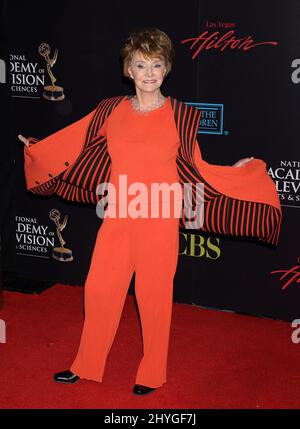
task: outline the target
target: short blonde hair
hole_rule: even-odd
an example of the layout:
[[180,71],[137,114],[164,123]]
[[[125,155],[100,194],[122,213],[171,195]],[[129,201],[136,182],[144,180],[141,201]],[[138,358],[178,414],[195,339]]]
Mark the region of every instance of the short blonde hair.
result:
[[165,77],[170,73],[174,57],[174,50],[172,42],[167,34],[157,28],[151,27],[145,27],[131,32],[120,51],[123,65],[123,75],[130,78],[128,71],[128,66],[130,63],[135,52],[138,51],[146,58],[150,59],[156,57],[161,58],[165,60],[166,72]]

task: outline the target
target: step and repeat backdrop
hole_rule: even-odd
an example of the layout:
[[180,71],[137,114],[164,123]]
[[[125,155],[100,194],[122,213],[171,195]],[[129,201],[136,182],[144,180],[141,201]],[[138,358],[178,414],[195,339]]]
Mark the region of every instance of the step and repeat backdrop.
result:
[[[16,189],[15,228],[15,245],[11,247],[16,270],[20,276],[66,284],[84,286],[97,233],[102,221],[97,217],[95,207],[68,202],[54,196],[48,198],[36,196],[25,190],[23,144],[17,139],[18,134],[42,139],[88,114],[103,98],[134,93],[133,85],[122,76],[120,49],[130,31],[145,26],[157,27],[169,35],[174,44],[175,58],[172,71],[161,88],[162,93],[197,105],[202,111],[198,140],[204,160],[212,164],[229,165],[244,157],[253,156],[266,162],[269,174],[276,184],[282,205],[283,217],[279,245],[275,247],[246,239],[180,230],[179,260],[174,285],[174,301],[292,321],[299,316],[300,282],[299,218],[300,212],[300,151],[299,147],[300,125],[300,2],[296,0],[278,1],[254,0],[248,4],[232,1],[189,0],[184,3],[152,0],[150,4],[142,5],[140,1],[79,2],[54,0],[50,3],[37,1],[7,2],[5,8],[8,49],[1,61],[1,86],[7,87],[5,92],[14,122],[10,140],[1,140],[1,145],[12,147],[15,153]],[[64,247],[69,249],[69,258],[63,262],[57,259],[57,249],[61,244],[61,237],[65,242]],[[54,101],[47,97],[47,87],[55,80],[60,96]],[[132,292],[134,278],[129,286]]]

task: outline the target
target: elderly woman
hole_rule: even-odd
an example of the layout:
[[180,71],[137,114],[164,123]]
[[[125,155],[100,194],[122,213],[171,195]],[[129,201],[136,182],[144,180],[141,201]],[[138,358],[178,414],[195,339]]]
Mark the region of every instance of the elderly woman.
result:
[[[42,140],[18,136],[25,144],[25,169],[27,189],[43,195],[57,194],[69,200],[90,203],[103,201],[104,194],[99,191],[99,184],[110,183],[105,210],[100,206],[99,213],[108,212],[98,232],[85,287],[85,320],[78,352],[68,370],[54,374],[54,380],[71,384],[83,378],[102,382],[106,360],[115,337],[131,278],[135,271],[135,290],[142,327],[143,343],[143,357],[138,368],[133,393],[141,395],[151,392],[166,383],[168,350],[172,308],[173,281],[176,270],[178,254],[179,227],[185,227],[190,209],[195,207],[199,198],[204,208],[201,224],[190,228],[218,233],[252,237],[277,245],[281,216],[280,205],[274,183],[268,175],[263,161],[247,157],[230,166],[210,165],[203,160],[196,138],[201,115],[200,111],[170,96],[163,96],[160,87],[171,69],[174,54],[171,39],[162,31],[155,28],[145,28],[131,33],[121,51],[124,75],[134,81],[135,96],[121,96],[104,99],[89,115]],[[184,216],[177,216],[184,198],[177,193],[170,193],[162,198],[149,191],[152,184],[164,184],[177,189],[187,182],[191,184],[190,205]],[[142,184],[142,197],[136,205],[135,184]],[[131,191],[125,197],[120,179],[125,177]],[[167,216],[161,214],[161,210],[173,204],[174,211]],[[203,183],[202,193],[194,187],[195,183]],[[146,207],[157,213],[151,218]],[[137,209],[137,205],[143,203],[142,214]]]

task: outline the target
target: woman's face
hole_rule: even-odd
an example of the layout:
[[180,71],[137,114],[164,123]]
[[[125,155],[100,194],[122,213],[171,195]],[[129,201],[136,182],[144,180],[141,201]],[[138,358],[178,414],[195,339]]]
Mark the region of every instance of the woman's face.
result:
[[159,88],[163,82],[166,71],[165,62],[163,59],[157,58],[146,59],[140,52],[136,51],[133,56],[132,60],[128,68],[129,75],[132,77],[137,88],[142,91],[147,92],[153,92]]

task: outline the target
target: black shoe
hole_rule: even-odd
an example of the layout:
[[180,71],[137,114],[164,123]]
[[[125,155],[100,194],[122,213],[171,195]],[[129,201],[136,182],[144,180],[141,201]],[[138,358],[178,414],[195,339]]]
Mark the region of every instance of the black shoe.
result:
[[144,395],[152,392],[157,389],[156,388],[152,388],[150,387],[137,384],[136,384],[133,389],[133,393],[137,395]]
[[55,375],[54,373],[54,380],[61,383],[74,383],[80,379],[80,377],[74,374],[69,370],[67,370],[65,371],[56,373]]

